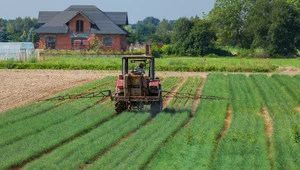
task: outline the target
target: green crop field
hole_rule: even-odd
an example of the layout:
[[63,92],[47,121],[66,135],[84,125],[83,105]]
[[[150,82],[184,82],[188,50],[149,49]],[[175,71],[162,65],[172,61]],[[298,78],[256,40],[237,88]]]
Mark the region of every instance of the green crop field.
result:
[[[193,97],[181,98],[164,98],[167,102],[164,110],[153,118],[147,108],[142,112],[126,112],[116,115],[114,111],[114,103],[104,98],[87,98],[71,99],[63,101],[44,101],[13,109],[0,114],[0,169],[105,169],[128,169],[132,170],[139,169],[246,169],[279,169],[293,170],[300,169],[300,91],[298,87],[300,83],[300,76],[274,75],[255,74],[247,76],[243,74],[210,74],[206,77],[166,77],[162,83],[163,90],[184,93],[199,94],[232,98],[233,100],[201,100]],[[116,77],[106,77],[104,78],[64,92],[57,95],[80,93],[107,89],[114,90]]]
[[[224,72],[267,72],[282,71],[285,67],[300,68],[300,61],[298,58],[294,59],[274,59],[252,58],[223,57],[223,58],[195,57],[174,57],[170,56],[165,58],[158,58],[156,63],[156,71],[192,71],[197,72],[201,71]],[[60,57],[41,57],[41,61],[35,63],[23,62],[4,61],[0,61],[0,68],[23,69],[53,69],[76,70],[120,70],[121,68],[120,58],[95,57],[83,56],[64,56]]]

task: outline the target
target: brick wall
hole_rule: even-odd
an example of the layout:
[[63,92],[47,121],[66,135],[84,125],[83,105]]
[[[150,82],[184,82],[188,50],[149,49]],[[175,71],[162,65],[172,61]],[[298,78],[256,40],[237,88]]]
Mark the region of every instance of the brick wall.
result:
[[[92,45],[94,41],[94,39],[97,39],[100,45],[101,44],[102,45],[104,50],[109,51],[126,51],[128,47],[127,43],[126,42],[126,36],[124,35],[91,35],[88,40],[89,40],[90,45]],[[56,40],[55,49],[60,50],[64,50],[66,49],[71,50],[72,48],[72,39],[71,39],[69,34],[40,34],[40,38],[39,47],[41,49],[46,49],[46,39],[47,37],[51,37],[56,38]],[[103,39],[107,37],[112,38],[112,46],[104,46],[103,43]]]
[[[100,45],[101,44],[103,47],[103,49],[107,51],[111,50],[116,51],[122,51],[120,50],[126,51],[127,48],[126,37],[125,35],[91,35],[89,39],[90,44],[93,44],[94,40],[97,39]],[[103,39],[107,37],[110,38],[114,39],[112,41],[112,46],[104,46],[103,43]]]

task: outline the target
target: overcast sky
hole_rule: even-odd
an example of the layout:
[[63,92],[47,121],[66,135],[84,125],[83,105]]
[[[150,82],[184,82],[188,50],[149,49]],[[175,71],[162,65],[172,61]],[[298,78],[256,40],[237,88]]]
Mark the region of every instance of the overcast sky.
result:
[[169,20],[174,20],[180,17],[189,17],[197,15],[201,17],[203,12],[207,14],[213,7],[215,0],[147,0],[149,1],[141,0],[46,0],[3,0],[1,3],[0,18],[9,19],[14,19],[17,17],[23,17],[28,16],[38,18],[38,11],[61,11],[67,8],[71,5],[95,5],[100,9],[105,12],[128,12],[129,21],[130,25],[149,16],[155,17],[161,20],[161,19],[165,18]]

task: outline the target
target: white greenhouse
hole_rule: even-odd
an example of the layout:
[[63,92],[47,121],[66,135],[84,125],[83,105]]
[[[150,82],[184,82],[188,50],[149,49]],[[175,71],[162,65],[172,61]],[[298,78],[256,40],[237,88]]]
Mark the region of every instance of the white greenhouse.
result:
[[13,58],[15,60],[21,60],[26,61],[29,57],[34,56],[35,51],[34,46],[34,44],[30,42],[0,42],[0,60],[5,60]]

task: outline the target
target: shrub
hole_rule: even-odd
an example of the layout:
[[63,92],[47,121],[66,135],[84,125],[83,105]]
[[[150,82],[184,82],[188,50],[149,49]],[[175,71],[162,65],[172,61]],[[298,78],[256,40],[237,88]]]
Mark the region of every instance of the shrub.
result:
[[162,51],[161,48],[159,48],[157,44],[152,44],[151,46],[151,50],[152,56],[154,56],[156,58],[161,58]]
[[37,63],[38,60],[37,59],[35,56],[29,56],[28,61],[30,63]]
[[4,63],[5,68],[10,69],[12,69],[14,66],[14,60],[12,57],[11,59],[7,59]]

